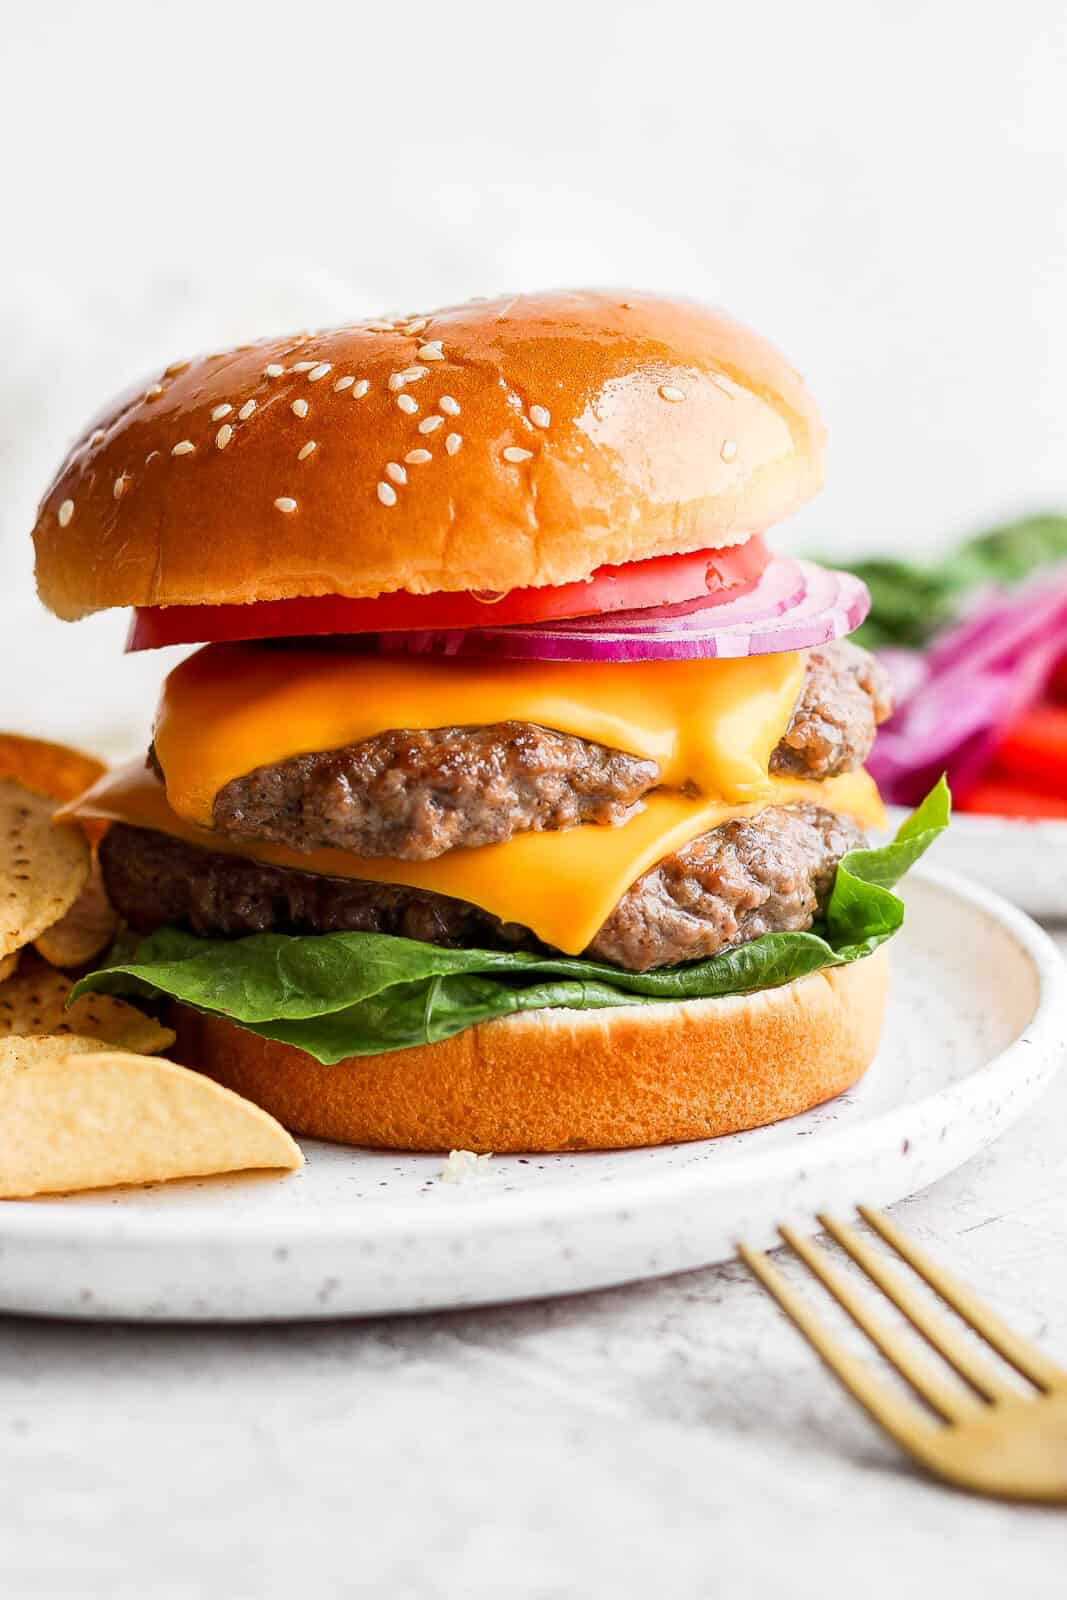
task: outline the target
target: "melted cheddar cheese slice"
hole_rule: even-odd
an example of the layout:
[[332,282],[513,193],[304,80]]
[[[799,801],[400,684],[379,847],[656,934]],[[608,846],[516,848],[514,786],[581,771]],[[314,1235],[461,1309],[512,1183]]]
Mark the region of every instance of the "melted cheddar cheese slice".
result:
[[884,814],[874,781],[863,771],[818,783],[782,778],[767,779],[761,801],[742,805],[664,792],[652,793],[632,818],[619,827],[584,825],[567,831],[521,834],[502,844],[452,851],[433,861],[414,862],[360,857],[333,848],[301,852],[280,845],[231,840],[178,816],[159,781],[138,761],[105,777],[60,815],[122,822],[166,833],[209,850],[232,854],[300,871],[420,888],[471,902],[503,919],[530,927],[541,940],[573,955],[587,946],[629,886],[658,861],[731,817],[754,815],[766,805],[807,800],[876,828],[884,824]]
[[530,722],[658,762],[664,787],[693,789],[710,799],[744,805],[769,795],[768,762],[790,719],[805,674],[803,653],[791,652],[740,659],[612,664],[364,657],[314,646],[279,649],[253,644],[209,645],[173,670],[164,686],[153,739],[171,807],[180,818],[208,829],[212,824],[214,798],[233,779],[304,753],[333,750],[388,730],[487,725],[507,721]]

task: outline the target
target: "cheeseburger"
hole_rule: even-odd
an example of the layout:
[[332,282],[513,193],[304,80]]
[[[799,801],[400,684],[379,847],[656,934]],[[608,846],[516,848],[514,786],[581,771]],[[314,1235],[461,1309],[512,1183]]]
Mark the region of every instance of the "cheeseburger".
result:
[[115,403],[74,449],[43,501],[35,533],[39,594],[68,621],[106,607],[133,607],[129,649],[198,645],[165,680],[148,755],[95,784],[67,813],[109,824],[99,852],[107,888],[128,932],[86,987],[158,997],[178,1034],[177,1056],[261,1104],[296,1131],[351,1143],[414,1149],[541,1150],[628,1146],[718,1135],[798,1113],[854,1084],[875,1055],[887,992],[886,940],[902,919],[891,885],[946,820],[942,789],[884,851],[862,850],[883,809],[863,763],[892,697],[883,669],[847,638],[869,603],[857,579],[771,553],[763,534],[821,486],[825,432],[804,382],[771,346],[720,312],[651,294],[594,291],[522,295],[251,344],[175,365]]

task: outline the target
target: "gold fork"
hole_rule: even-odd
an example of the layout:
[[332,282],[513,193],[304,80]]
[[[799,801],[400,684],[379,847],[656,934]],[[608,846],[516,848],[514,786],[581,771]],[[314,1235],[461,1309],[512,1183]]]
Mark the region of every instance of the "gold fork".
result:
[[819,1224],[876,1285],[963,1382],[955,1383],[871,1307],[871,1296],[858,1292],[853,1278],[812,1242],[784,1225],[779,1234],[926,1405],[927,1411],[903,1397],[836,1339],[765,1254],[741,1244],[739,1256],[848,1391],[897,1443],[930,1471],[962,1488],[997,1497],[1067,1503],[1067,1373],[1016,1334],[905,1236],[886,1216],[860,1205],[860,1216],[981,1338],[1031,1386],[1025,1393],[953,1326],[927,1295],[914,1289],[897,1266],[856,1231],[821,1213]]

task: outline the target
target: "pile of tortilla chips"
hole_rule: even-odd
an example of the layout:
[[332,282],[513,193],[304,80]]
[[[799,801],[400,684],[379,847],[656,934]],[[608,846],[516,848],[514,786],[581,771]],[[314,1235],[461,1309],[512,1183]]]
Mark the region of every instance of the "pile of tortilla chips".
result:
[[0,1199],[269,1167],[292,1169],[302,1166],[302,1154],[285,1130],[262,1110],[196,1072],[157,1057],[174,1041],[174,1033],[133,1005],[107,995],[88,995],[67,1006],[76,973],[110,944],[118,926],[96,863],[95,840],[77,826],[53,823],[56,804],[74,798],[103,773],[103,764],[72,749],[14,735],[0,735]]

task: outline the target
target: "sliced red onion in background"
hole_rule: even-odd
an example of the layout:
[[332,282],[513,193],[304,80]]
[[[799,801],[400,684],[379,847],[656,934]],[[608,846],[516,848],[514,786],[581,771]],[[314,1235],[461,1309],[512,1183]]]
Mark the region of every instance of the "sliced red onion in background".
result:
[[373,636],[373,648],[382,653],[587,662],[628,662],[740,657],[801,649],[830,641],[851,632],[866,616],[870,602],[866,586],[852,575],[780,556],[769,564],[753,591],[734,602],[713,604],[696,601],[539,626],[520,624],[505,627],[384,633]]
[[[982,776],[1005,729],[1039,699],[1067,645],[1067,568],[1043,575],[1012,594],[988,592],[982,605],[957,625],[943,633],[925,656],[925,676],[901,699],[891,720],[881,729],[868,765],[886,799],[899,804],[914,804],[943,770],[960,797]],[[885,652],[886,658],[903,652]]]
[[930,674],[926,659],[920,650],[901,647],[888,647],[877,652],[879,659],[889,672],[892,683],[894,704],[898,707],[913,696],[927,680]]

